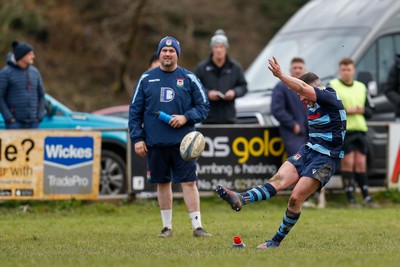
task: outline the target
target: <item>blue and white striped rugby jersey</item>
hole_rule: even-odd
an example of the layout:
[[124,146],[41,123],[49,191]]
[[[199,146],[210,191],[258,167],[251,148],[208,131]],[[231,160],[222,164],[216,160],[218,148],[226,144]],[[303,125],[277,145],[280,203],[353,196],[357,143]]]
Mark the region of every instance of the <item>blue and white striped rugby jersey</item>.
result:
[[341,100],[334,90],[330,86],[324,89],[318,88],[314,88],[316,95],[316,102],[314,107],[308,106],[309,112],[308,118],[309,128],[309,140],[306,145],[312,149],[333,158],[343,158],[344,154],[343,148],[343,144],[346,131],[346,113]]

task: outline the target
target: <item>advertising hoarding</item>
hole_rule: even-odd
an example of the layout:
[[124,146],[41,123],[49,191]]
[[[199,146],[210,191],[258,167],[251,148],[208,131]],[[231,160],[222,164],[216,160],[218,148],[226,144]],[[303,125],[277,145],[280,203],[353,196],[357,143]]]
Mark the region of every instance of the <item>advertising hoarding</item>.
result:
[[[206,143],[205,149],[201,156],[197,161],[197,169],[199,178],[197,184],[200,191],[213,191],[218,184],[222,184],[237,190],[245,190],[264,183],[266,181],[273,176],[286,158],[284,146],[277,127],[270,128],[249,126],[231,127],[211,127],[203,126],[196,129],[204,135]],[[131,187],[132,193],[138,193],[144,191],[156,191],[156,187],[146,182],[147,178],[146,159],[136,156],[133,150],[132,155],[132,164]],[[174,186],[175,191],[180,189]]]
[[9,130],[0,132],[0,199],[9,200],[35,199],[39,200],[66,199],[74,198],[79,199],[98,199],[100,170],[101,138],[101,132],[82,132],[74,131]]

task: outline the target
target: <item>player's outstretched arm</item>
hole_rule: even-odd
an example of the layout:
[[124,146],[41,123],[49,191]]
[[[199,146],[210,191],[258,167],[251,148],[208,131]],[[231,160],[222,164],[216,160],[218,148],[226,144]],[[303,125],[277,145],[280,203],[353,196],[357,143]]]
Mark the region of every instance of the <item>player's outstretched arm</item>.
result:
[[292,90],[297,93],[312,101],[316,101],[316,95],[314,90],[312,86],[309,85],[301,80],[291,76],[284,73],[283,73],[277,60],[274,56],[273,59],[269,59],[268,61],[269,65],[268,67],[274,76],[278,78],[284,83]]

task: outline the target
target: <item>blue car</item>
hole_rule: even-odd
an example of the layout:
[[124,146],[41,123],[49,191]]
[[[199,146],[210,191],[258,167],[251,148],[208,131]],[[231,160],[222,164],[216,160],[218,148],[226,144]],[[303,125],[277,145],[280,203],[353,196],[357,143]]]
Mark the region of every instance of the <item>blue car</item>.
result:
[[[46,93],[46,109],[47,113],[43,120],[38,127],[41,129],[84,129],[82,130],[98,129],[102,131],[100,186],[100,195],[106,195],[121,194],[127,192],[126,165],[127,150],[128,126],[128,120],[116,117],[104,116],[72,111],[67,107]],[[4,119],[0,115],[0,129],[5,129]]]

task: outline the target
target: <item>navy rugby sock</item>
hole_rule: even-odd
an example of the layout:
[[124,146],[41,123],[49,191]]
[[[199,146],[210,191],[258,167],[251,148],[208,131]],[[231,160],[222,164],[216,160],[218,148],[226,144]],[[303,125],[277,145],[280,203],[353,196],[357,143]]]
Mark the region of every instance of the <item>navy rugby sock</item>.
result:
[[240,194],[243,198],[243,204],[246,204],[250,202],[260,201],[269,199],[276,195],[276,189],[269,183],[264,184],[264,185],[253,188],[249,190],[244,193],[240,193]]
[[355,179],[360,189],[364,199],[369,199],[370,197],[368,189],[368,180],[367,175],[364,171],[364,173],[355,173]]
[[342,174],[342,179],[344,188],[348,201],[353,202],[351,201],[355,201],[353,194],[354,190],[355,192],[354,181],[354,173],[350,172],[346,172],[344,171],[340,174]]
[[281,242],[286,236],[298,220],[300,216],[301,213],[297,213],[291,212],[288,208],[285,213],[284,217],[280,226],[277,232],[273,238],[271,239],[276,242]]

